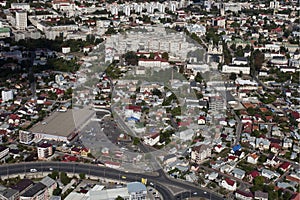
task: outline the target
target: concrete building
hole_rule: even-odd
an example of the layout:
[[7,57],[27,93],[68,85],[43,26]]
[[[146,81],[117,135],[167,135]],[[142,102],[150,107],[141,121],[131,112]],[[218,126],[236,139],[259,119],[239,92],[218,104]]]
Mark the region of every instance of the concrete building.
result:
[[86,193],[87,194],[73,192],[64,199],[67,200],[74,200],[78,199],[83,200],[96,200],[94,199],[101,200],[114,200],[119,196],[126,200],[146,200],[147,194],[147,190],[145,185],[139,182],[131,182],[127,184],[127,187],[108,189],[104,189],[104,186],[97,185]]
[[2,27],[1,29],[0,27],[0,39],[10,37],[10,28],[6,27]]
[[4,102],[6,102],[13,99],[13,91],[12,90],[8,90],[8,91],[3,90],[1,93],[3,103]]
[[16,14],[16,28],[20,30],[25,30],[27,27],[27,12],[25,11],[17,11]]
[[43,199],[47,199],[47,188],[44,184],[40,183],[38,183],[36,184],[21,195],[20,196],[20,200],[34,200]]
[[32,141],[34,137],[33,133],[28,131],[24,131],[20,130],[19,133],[19,142],[25,144],[30,144]]
[[46,143],[44,143],[40,145],[37,148],[38,155],[38,159],[43,160],[47,158],[53,154],[53,149],[52,144]]
[[214,45],[213,41],[211,40],[209,43],[207,51],[207,62],[212,62],[223,63],[224,58],[223,57],[223,47],[221,42],[218,43],[218,45]]
[[22,10],[24,10],[29,11],[30,9],[30,4],[28,3],[11,3],[11,9]]
[[19,192],[17,190],[8,188],[0,188],[0,199],[3,200],[14,200],[19,198]]
[[131,12],[130,6],[129,5],[125,5],[123,9],[123,13],[124,12],[126,16],[130,16]]
[[48,197],[52,196],[53,192],[57,187],[57,185],[56,181],[51,178],[48,176],[47,176],[41,180],[40,183],[44,184],[47,188],[48,192],[47,197]]
[[192,162],[199,163],[205,159],[211,156],[211,147],[208,145],[207,145],[201,144],[203,145],[195,146],[193,147],[191,153],[191,160]]
[[209,98],[209,110],[216,112],[224,111],[226,108],[225,102],[224,98],[218,95],[214,96],[213,96]]
[[243,73],[245,75],[249,75],[250,73],[250,66],[246,66],[232,65],[223,65],[222,69],[222,73],[233,73],[238,74]]
[[0,159],[1,159],[8,155],[9,151],[9,148],[8,147],[0,146]]
[[133,200],[141,200],[146,199],[147,193],[147,189],[145,185],[139,182],[132,182],[127,184],[127,189],[130,196],[130,199]]

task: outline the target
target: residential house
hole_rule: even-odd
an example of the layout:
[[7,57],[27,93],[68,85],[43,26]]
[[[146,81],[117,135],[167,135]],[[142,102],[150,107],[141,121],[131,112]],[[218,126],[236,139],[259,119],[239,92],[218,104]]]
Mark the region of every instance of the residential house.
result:
[[191,173],[189,174],[188,174],[185,176],[186,180],[190,182],[197,183],[198,181],[198,177],[195,173]]
[[293,140],[289,138],[284,138],[283,140],[283,144],[282,148],[285,149],[291,148],[293,144]]
[[175,162],[177,160],[177,156],[174,154],[169,154],[165,156],[164,155],[163,162],[165,165]]
[[271,148],[270,151],[275,154],[278,154],[281,148],[281,146],[277,143],[271,143],[270,148]]
[[220,167],[220,172],[225,173],[230,173],[234,168],[234,166],[227,164],[224,165]]
[[158,133],[153,133],[155,134],[148,135],[143,137],[143,141],[146,145],[153,146],[159,142],[160,138],[160,134]]
[[270,180],[274,178],[277,178],[281,175],[279,173],[266,169],[262,169],[261,175],[266,178]]
[[214,147],[214,151],[218,153],[219,153],[225,149],[225,146],[224,146],[220,144],[218,145],[217,145]]
[[296,191],[297,189],[296,190],[298,183],[294,182],[277,182],[277,186],[278,188],[287,189],[291,189],[292,191]]
[[247,180],[248,178],[249,182],[252,182],[254,179],[255,178],[258,176],[260,176],[260,173],[258,171],[254,170],[250,172],[249,172],[247,176]]
[[206,176],[205,176],[208,180],[212,181],[217,179],[218,175],[218,173],[216,172],[211,172],[210,174],[206,174]]
[[287,162],[282,163],[279,167],[279,171],[280,170],[283,172],[285,172],[290,169],[291,165],[292,167],[291,163]]
[[264,138],[256,138],[256,145],[255,147],[261,150],[269,150],[270,145],[271,143],[268,139]]
[[257,200],[268,200],[268,193],[267,192],[257,191],[254,193],[254,199]]
[[71,148],[71,154],[80,155],[80,153],[81,149],[76,147],[72,147],[74,148]]
[[234,168],[232,171],[233,176],[237,178],[242,179],[245,177],[245,173],[247,173],[245,171],[238,168]]
[[267,159],[265,163],[265,164],[270,166],[273,167],[278,166],[280,163],[280,161],[277,156],[276,156],[272,154],[270,154]]
[[225,178],[223,181],[222,179],[221,186],[226,189],[231,191],[235,191],[237,187],[237,185],[235,181],[228,178]]
[[200,116],[198,119],[198,125],[205,125],[206,121],[205,116]]
[[194,130],[190,129],[186,129],[188,130],[181,131],[176,133],[176,136],[180,138],[179,139],[183,140],[184,141],[192,140],[192,139],[194,135]]
[[209,157],[211,157],[211,147],[209,145],[201,144],[202,145],[192,147],[191,154],[191,161],[199,164],[200,163],[205,159]]
[[237,190],[235,194],[235,197],[240,200],[252,200],[254,197],[254,195],[250,192],[243,191],[239,190]]
[[81,151],[81,156],[85,157],[89,157],[88,156],[90,153],[90,149],[86,148],[82,148]]
[[234,162],[238,161],[238,157],[230,155],[229,155],[227,159],[229,162],[233,161]]
[[234,154],[234,156],[236,156],[240,159],[242,159],[245,155],[244,151],[235,151]]
[[255,152],[251,154],[247,157],[247,162],[255,165],[255,163],[256,165],[259,157]]

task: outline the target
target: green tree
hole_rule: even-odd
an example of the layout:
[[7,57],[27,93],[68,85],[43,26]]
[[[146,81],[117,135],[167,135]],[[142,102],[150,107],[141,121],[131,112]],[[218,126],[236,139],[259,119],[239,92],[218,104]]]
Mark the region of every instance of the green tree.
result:
[[137,65],[138,63],[138,57],[135,52],[131,51],[127,52],[124,56],[125,60],[128,65]]
[[200,83],[201,81],[202,83],[203,78],[204,77],[202,77],[200,72],[197,72],[196,76],[195,77],[195,81]]
[[272,191],[268,193],[268,199],[280,199],[278,198],[279,194],[278,196],[278,191]]
[[124,198],[123,198],[120,196],[119,196],[114,200],[124,200]]
[[162,96],[162,93],[159,89],[155,88],[152,90],[152,94],[157,96],[160,97]]
[[286,191],[287,192],[284,192],[283,196],[282,194],[283,199],[290,199],[292,195],[290,192]]
[[229,79],[235,81],[237,77],[238,76],[234,73],[231,73],[229,77]]
[[177,116],[181,115],[181,107],[179,106],[174,108],[171,110],[172,117],[173,116]]
[[116,34],[117,32],[113,27],[109,27],[107,31],[104,33],[108,35]]
[[60,196],[62,191],[58,186],[55,190],[54,188],[52,195],[53,193],[53,196]]
[[70,179],[67,175],[66,172],[61,172],[60,175],[60,179],[63,184],[66,185],[69,183],[70,183]]
[[133,142],[134,145],[138,145],[140,143],[140,139],[138,137],[134,137]]
[[261,186],[261,188],[264,184],[265,180],[263,176],[259,176],[255,177],[253,181],[254,185],[259,186]]
[[152,51],[149,56],[149,59],[154,59],[155,55]]
[[52,171],[52,173],[48,175],[49,177],[55,180],[58,178],[59,178],[59,172],[57,171]]
[[80,173],[79,176],[81,180],[84,180],[86,177],[85,173]]
[[249,107],[248,109],[247,107],[247,113],[251,116],[253,116],[256,112],[254,108],[253,107]]
[[166,60],[169,60],[169,54],[167,52],[163,52],[165,53],[162,53],[162,58]]

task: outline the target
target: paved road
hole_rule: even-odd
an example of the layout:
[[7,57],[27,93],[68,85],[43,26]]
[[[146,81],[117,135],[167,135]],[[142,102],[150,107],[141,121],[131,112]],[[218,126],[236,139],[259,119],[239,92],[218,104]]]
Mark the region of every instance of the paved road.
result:
[[243,125],[238,115],[232,110],[232,114],[233,114],[235,119],[237,123],[236,130],[236,138],[234,144],[235,145],[239,144],[240,142],[241,134],[243,126]]
[[[57,162],[31,162],[27,163],[23,163],[4,165],[0,165],[0,175],[7,175],[25,173],[30,173],[30,169],[35,169],[39,172],[49,172],[51,167],[54,170],[67,172],[72,173],[84,173],[90,175],[120,180],[122,176],[126,176],[126,181],[141,181],[141,178],[148,178],[148,183],[152,182],[157,190],[162,194],[163,198],[167,200],[178,199],[183,199],[190,196],[190,195],[195,196],[202,197],[219,200],[224,199],[215,194],[207,192],[203,189],[188,183],[174,179],[168,179],[160,170],[158,176],[148,175],[145,174],[129,173],[109,168],[88,164],[79,163]],[[170,184],[181,188],[187,191],[176,196],[176,197],[164,186]]]

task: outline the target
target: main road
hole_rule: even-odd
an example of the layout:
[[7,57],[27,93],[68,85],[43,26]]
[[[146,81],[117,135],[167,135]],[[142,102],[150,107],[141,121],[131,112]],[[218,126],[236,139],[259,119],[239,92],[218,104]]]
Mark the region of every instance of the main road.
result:
[[[35,169],[38,171],[35,173],[42,172],[50,172],[51,170],[62,171],[70,173],[83,173],[87,175],[95,176],[105,178],[118,180],[123,181],[141,181],[141,178],[146,178],[149,184],[151,182],[154,186],[162,195],[165,200],[181,199],[193,196],[202,197],[209,199],[223,200],[223,198],[215,194],[198,187],[192,184],[182,181],[174,179],[170,179],[159,171],[159,175],[153,175],[133,173],[128,173],[118,170],[100,166],[89,164],[80,163],[62,162],[30,162],[24,163],[10,164],[0,165],[0,176],[4,176],[18,174],[31,173],[29,169]],[[167,187],[168,186],[175,186],[185,191],[175,196],[171,193]],[[123,179],[125,175],[126,179]]]

